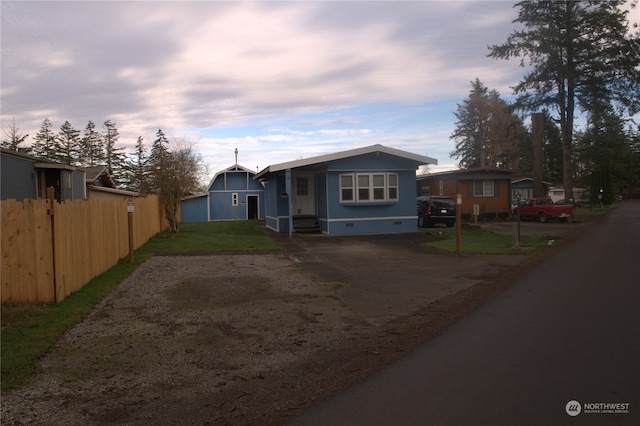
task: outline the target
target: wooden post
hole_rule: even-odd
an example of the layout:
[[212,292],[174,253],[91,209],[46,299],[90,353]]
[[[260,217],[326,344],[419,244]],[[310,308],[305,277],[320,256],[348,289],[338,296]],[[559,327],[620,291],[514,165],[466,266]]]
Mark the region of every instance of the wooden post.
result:
[[133,223],[134,203],[133,199],[129,199],[127,204],[128,218],[128,225],[129,247],[129,262],[134,264],[134,238]]
[[461,248],[461,212],[462,198],[462,194],[458,193],[456,203],[456,252],[459,256]]
[[58,302],[57,280],[56,267],[56,247],[55,228],[54,207],[56,202],[55,197],[55,187],[47,187],[47,199],[49,203],[49,207],[47,212],[50,217],[51,221],[51,230],[52,252],[52,261],[53,265],[52,270],[53,274],[53,289],[54,303]]

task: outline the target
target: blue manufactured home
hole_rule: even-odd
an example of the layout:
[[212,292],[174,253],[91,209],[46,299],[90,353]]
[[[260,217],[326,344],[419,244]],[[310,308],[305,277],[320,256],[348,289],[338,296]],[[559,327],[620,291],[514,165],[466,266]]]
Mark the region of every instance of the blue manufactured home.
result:
[[357,149],[269,166],[254,177],[265,185],[265,221],[267,227],[277,232],[301,232],[315,229],[330,235],[413,232],[417,231],[416,196],[416,171],[421,165],[438,163],[435,159],[380,145],[374,145]]
[[236,220],[263,219],[265,210],[264,189],[263,185],[254,179],[256,173],[239,165],[235,165],[217,173],[210,183],[207,192],[186,197],[181,200],[181,214],[182,222],[201,222],[225,220]]

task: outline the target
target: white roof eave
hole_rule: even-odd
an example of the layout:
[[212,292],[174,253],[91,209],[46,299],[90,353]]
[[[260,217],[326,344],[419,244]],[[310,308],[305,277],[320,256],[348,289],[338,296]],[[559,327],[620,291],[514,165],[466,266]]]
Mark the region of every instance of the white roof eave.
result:
[[271,165],[255,175],[254,179],[258,179],[263,176],[270,173],[312,165],[371,153],[376,152],[382,152],[388,154],[413,160],[422,165],[430,164],[437,165],[438,163],[436,159],[392,148],[377,144],[371,146],[319,156]]

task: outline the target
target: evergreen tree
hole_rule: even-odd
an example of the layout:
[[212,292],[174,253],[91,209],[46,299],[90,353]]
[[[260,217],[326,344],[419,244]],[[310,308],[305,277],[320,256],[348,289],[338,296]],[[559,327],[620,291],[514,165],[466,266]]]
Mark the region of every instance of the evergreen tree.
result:
[[611,111],[591,115],[588,129],[582,135],[577,144],[577,149],[581,163],[585,165],[585,182],[588,178],[591,183],[591,194],[598,194],[602,188],[602,200],[604,204],[609,204],[614,201],[617,195],[624,192],[629,193],[631,188],[637,187],[640,174],[636,155],[633,150],[632,136],[630,131],[626,130],[624,121],[617,116]]
[[566,198],[573,199],[573,177],[572,156],[575,106],[589,112],[594,104],[603,100],[608,104],[614,104],[633,115],[640,107],[640,56],[638,52],[640,38],[637,34],[629,35],[627,24],[628,11],[623,8],[625,0],[590,1],[558,0],[554,1],[522,1],[515,4],[519,9],[518,18],[514,21],[524,25],[524,29],[512,33],[504,44],[490,46],[490,57],[500,59],[521,58],[520,65],[525,67],[525,58],[529,59],[529,70],[514,89],[518,96],[517,105],[526,111],[534,112],[544,107],[553,108],[561,130],[563,153],[563,182]]
[[28,136],[28,134],[21,134],[18,128],[15,123],[15,119],[14,119],[8,129],[5,130],[2,141],[1,145],[5,148],[17,151],[20,150],[24,152],[29,153],[30,149],[29,147],[22,147],[19,145],[23,144]]
[[164,133],[160,128],[156,134],[156,138],[153,143],[150,155],[148,161],[150,176],[150,187],[151,191],[158,191],[160,188],[160,180],[161,182],[163,172],[167,170],[167,163],[170,152],[168,148],[169,142]]
[[122,179],[125,173],[125,156],[124,149],[120,147],[116,147],[116,143],[118,142],[119,134],[115,124],[109,120],[106,120],[103,125],[104,130],[102,136],[105,152],[105,158],[106,166],[113,179],[116,181]]
[[70,165],[79,165],[80,149],[80,143],[79,130],[75,129],[68,121],[66,121],[61,127],[57,137],[58,143],[57,145],[59,150],[57,156],[60,162]]
[[138,137],[133,155],[127,159],[127,181],[126,186],[128,190],[144,193],[149,193],[150,189],[148,159],[147,154],[142,137]]
[[95,124],[90,120],[89,120],[84,130],[83,137],[81,141],[80,161],[83,166],[92,167],[105,164],[106,158],[105,152],[103,144],[103,139],[101,134],[95,131]]
[[520,119],[512,113],[508,104],[501,99],[497,91],[489,89],[477,78],[471,85],[472,87],[469,97],[459,104],[457,110],[454,114],[457,119],[456,128],[450,137],[456,142],[456,149],[450,156],[459,159],[459,165],[464,168],[472,168],[476,167],[489,168],[499,167],[503,168],[518,169],[520,164],[520,147],[526,137],[526,131]]
[[56,139],[51,122],[48,118],[45,118],[40,129],[34,137],[34,143],[32,146],[32,152],[34,156],[51,160],[56,161],[58,153],[58,148]]

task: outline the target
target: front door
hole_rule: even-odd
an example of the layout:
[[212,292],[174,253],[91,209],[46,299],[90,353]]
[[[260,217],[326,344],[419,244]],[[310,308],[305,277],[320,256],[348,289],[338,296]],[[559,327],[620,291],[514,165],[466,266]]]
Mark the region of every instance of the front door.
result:
[[306,215],[316,215],[315,206],[314,177],[313,172],[294,172],[292,175],[292,187],[293,197],[292,201],[293,211],[293,216]]
[[247,219],[252,220],[260,219],[258,215],[258,196],[256,195],[247,195]]

